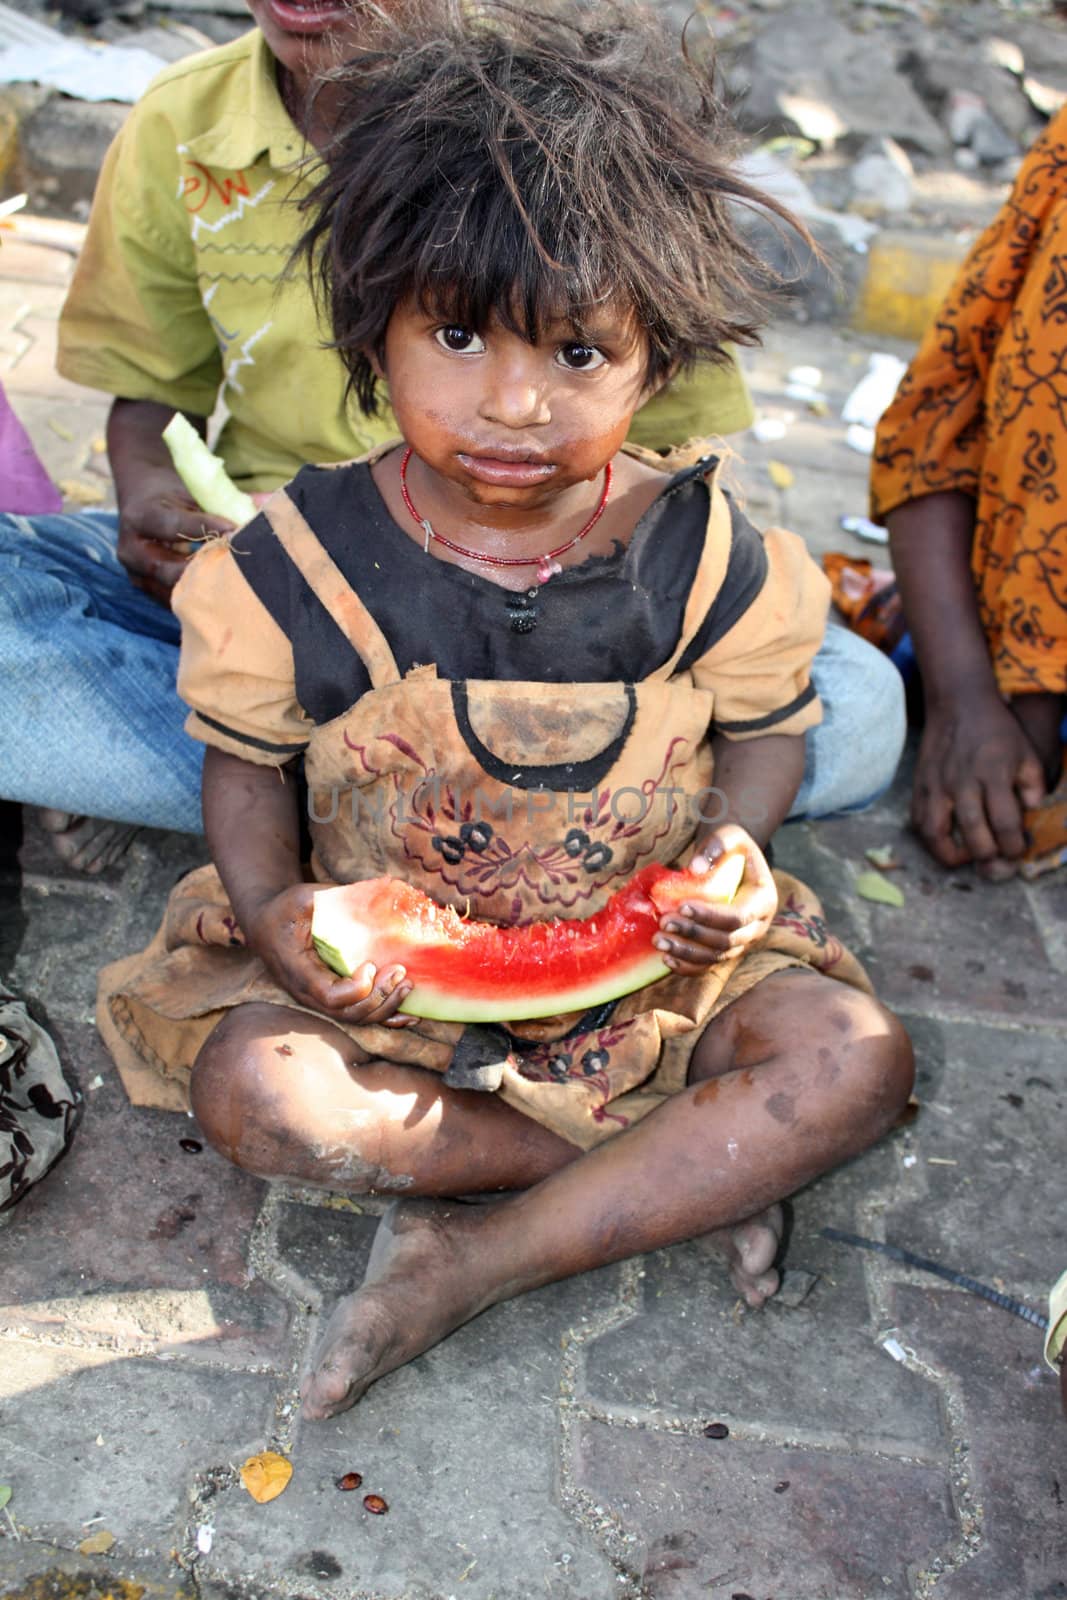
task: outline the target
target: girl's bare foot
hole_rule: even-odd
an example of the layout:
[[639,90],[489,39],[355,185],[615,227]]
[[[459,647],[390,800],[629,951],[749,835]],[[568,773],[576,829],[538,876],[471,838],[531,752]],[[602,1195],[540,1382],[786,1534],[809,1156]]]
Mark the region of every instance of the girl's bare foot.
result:
[[750,1308],[759,1308],[776,1293],[780,1283],[780,1276],[774,1264],[780,1248],[784,1222],[782,1206],[775,1204],[762,1213],[734,1226],[704,1236],[712,1246],[726,1257],[734,1286]]
[[484,1273],[479,1271],[476,1238],[491,1207],[473,1207],[429,1201],[394,1202],[379,1223],[362,1287],[339,1301],[316,1348],[311,1372],[301,1388],[304,1415],[318,1421],[351,1407],[373,1382],[419,1355],[492,1303],[494,1297],[484,1285]]
[[[378,1227],[362,1287],[339,1302],[329,1320],[315,1352],[311,1372],[302,1387],[303,1414],[314,1420],[326,1419],[352,1406],[373,1382],[410,1361],[490,1305],[532,1286],[508,1277],[506,1263],[494,1262],[484,1225],[497,1206],[470,1206],[429,1201],[394,1202]],[[732,1281],[749,1306],[759,1307],[777,1290],[779,1279],[773,1264],[780,1245],[783,1222],[782,1208],[776,1204],[758,1216],[705,1236],[730,1262]]]
[[52,836],[54,849],[61,859],[76,871],[97,874],[116,863],[123,855],[139,829],[135,826],[103,819],[80,816],[54,808],[42,808],[37,812],[41,826]]

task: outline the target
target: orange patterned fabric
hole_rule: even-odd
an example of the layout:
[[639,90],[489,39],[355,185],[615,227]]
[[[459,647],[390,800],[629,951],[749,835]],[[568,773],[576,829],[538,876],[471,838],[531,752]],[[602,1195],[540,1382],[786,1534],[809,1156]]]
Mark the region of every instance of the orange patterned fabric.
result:
[[972,565],[981,618],[1001,691],[1005,694],[1067,690],[1067,148],[1067,109],[1063,110],[1028,153],[1007,203],[976,243],[879,426],[872,473],[872,515],[881,522],[897,506],[935,492],[963,491],[977,500]]

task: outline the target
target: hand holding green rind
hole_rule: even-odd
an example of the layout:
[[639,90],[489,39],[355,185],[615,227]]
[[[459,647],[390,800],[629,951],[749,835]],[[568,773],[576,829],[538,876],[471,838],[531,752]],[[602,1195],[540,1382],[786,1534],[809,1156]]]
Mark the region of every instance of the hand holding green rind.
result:
[[237,488],[230,478],[221,459],[214,455],[196,430],[182,413],[175,413],[162,434],[178,474],[200,508],[207,513],[225,518],[240,526],[256,515],[256,507],[250,496]]

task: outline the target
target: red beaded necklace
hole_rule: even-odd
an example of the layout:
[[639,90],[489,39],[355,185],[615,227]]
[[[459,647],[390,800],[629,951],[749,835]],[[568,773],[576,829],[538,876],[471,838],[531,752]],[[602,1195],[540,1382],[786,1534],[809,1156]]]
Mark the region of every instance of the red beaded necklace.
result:
[[424,550],[428,551],[431,539],[470,560],[498,566],[537,566],[537,582],[543,584],[563,570],[555,558],[572,548],[585,538],[599,520],[605,509],[612,481],[612,463],[605,464],[603,490],[596,508],[586,523],[571,539],[539,556],[523,557],[509,557],[493,556],[469,549],[451,541],[438,533],[427,519],[420,516],[413,503],[407,487],[407,468],[413,451],[409,446],[403,456],[400,472],[400,485],[404,504],[416,522],[422,527],[425,537]]

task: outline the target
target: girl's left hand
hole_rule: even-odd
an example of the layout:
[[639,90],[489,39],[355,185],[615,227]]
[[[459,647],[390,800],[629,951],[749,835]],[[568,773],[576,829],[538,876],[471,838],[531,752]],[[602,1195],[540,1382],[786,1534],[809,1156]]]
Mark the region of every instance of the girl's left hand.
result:
[[707,872],[727,853],[741,852],[745,857],[745,873],[733,902],[728,906],[702,905],[698,902],[686,903],[679,910],[664,914],[654,941],[671,971],[680,975],[694,975],[728,956],[754,948],[765,939],[778,907],[778,895],[772,874],[760,847],[745,830],[735,824],[724,824],[702,841],[688,869],[697,875]]

